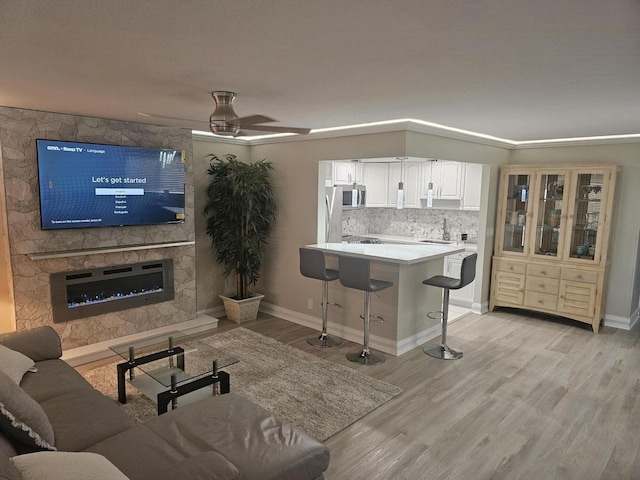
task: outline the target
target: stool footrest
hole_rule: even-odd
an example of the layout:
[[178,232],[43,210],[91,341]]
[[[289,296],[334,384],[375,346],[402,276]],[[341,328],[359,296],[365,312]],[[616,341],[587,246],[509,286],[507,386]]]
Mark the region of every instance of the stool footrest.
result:
[[427,317],[431,319],[439,320],[443,320],[444,316],[444,312],[442,311],[433,311],[427,313]]

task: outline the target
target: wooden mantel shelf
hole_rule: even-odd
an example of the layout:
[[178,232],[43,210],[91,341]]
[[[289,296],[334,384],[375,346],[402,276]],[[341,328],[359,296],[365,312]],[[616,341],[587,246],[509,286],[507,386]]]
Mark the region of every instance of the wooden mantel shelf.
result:
[[188,246],[195,245],[195,241],[181,241],[177,242],[171,242],[148,244],[124,246],[107,247],[91,248],[79,250],[73,250],[52,252],[32,253],[26,254],[27,257],[32,260],[42,260],[69,257],[100,254],[104,254],[122,252],[140,250],[145,250],[163,248]]

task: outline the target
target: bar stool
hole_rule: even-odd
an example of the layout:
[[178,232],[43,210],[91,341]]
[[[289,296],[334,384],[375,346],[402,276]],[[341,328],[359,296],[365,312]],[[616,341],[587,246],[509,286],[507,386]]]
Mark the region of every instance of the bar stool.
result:
[[364,291],[364,343],[361,351],[349,353],[347,355],[347,359],[352,362],[367,365],[374,365],[384,363],[385,359],[383,355],[371,352],[369,348],[370,306],[371,308],[370,296],[371,292],[375,292],[393,286],[393,282],[373,279],[370,276],[370,261],[359,257],[339,256],[339,276],[341,284],[346,287]]
[[332,347],[342,344],[342,338],[327,334],[328,293],[328,282],[338,279],[339,275],[338,271],[326,268],[324,251],[302,247],[299,248],[300,264],[300,271],[303,276],[316,279],[322,281],[323,288],[322,295],[322,331],[320,336],[315,335],[307,339],[307,343],[319,347]]
[[[447,327],[449,303],[449,295],[451,289],[459,289],[471,283],[475,279],[477,254],[475,253],[464,258],[462,262],[460,279],[441,275],[434,276],[422,282],[422,284],[439,287],[444,289],[442,311],[430,312],[428,315],[429,318],[439,318],[441,313],[442,325],[442,336],[440,345],[428,345],[424,347],[423,351],[428,355],[435,358],[449,360],[462,358],[464,352],[452,349],[446,345],[447,337]],[[431,314],[439,314],[437,317]]]

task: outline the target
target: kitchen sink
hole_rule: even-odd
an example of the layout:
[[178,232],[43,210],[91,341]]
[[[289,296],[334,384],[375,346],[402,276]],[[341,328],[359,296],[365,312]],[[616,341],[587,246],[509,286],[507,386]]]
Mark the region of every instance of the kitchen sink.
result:
[[446,245],[456,243],[453,241],[448,240],[428,239],[423,239],[418,241],[422,243],[437,244],[441,244]]

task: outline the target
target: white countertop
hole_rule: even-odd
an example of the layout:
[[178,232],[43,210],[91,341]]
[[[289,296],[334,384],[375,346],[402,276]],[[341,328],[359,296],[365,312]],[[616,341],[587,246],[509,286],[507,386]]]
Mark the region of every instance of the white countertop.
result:
[[340,254],[363,257],[374,260],[399,264],[414,264],[437,259],[453,254],[465,251],[464,245],[402,244],[365,244],[343,243],[321,243],[307,246],[307,247],[323,250],[327,253]]
[[[375,238],[385,243],[412,244],[424,245],[425,243],[420,241],[425,239],[422,237],[412,237],[395,235],[379,234],[361,234],[363,235],[356,235],[363,238]],[[477,251],[477,243],[455,242],[442,245],[449,246],[455,246],[462,247],[466,250]]]

